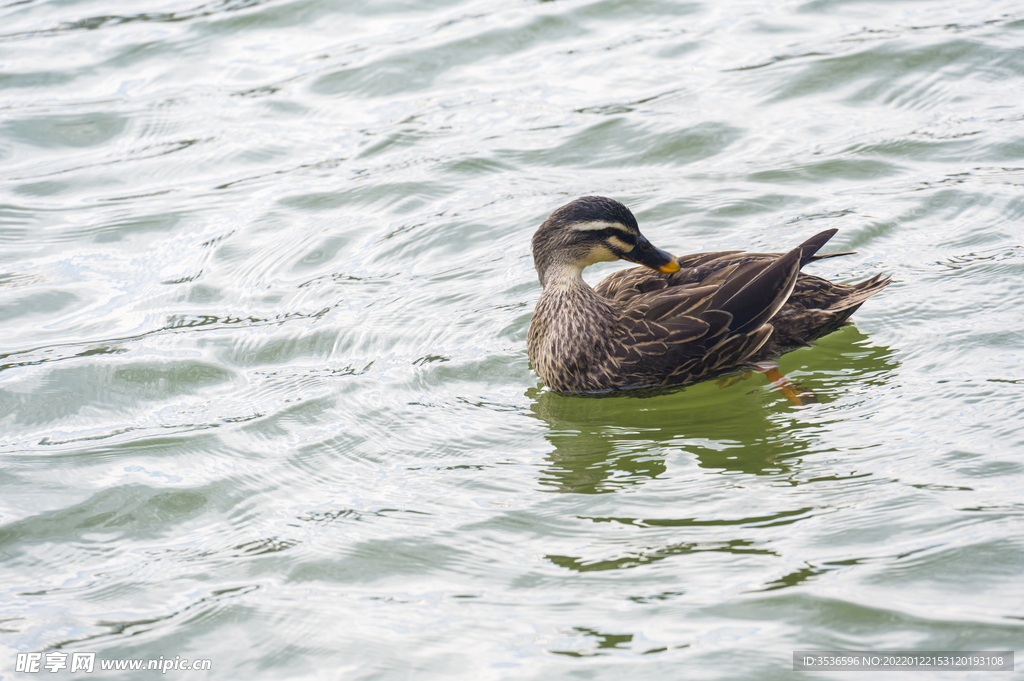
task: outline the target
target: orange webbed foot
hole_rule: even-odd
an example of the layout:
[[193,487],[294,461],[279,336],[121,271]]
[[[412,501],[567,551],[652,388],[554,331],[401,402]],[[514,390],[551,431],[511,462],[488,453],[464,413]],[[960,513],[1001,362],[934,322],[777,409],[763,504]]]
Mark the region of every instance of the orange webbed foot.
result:
[[775,387],[779,389],[789,402],[796,406],[803,406],[809,403],[815,403],[818,401],[814,393],[798,386],[787,379],[778,369],[778,367],[758,368]]

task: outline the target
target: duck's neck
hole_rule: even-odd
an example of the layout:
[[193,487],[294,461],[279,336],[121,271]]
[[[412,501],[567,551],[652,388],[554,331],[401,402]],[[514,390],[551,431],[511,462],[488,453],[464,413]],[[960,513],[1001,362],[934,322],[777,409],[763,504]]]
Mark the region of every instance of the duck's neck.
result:
[[545,271],[542,280],[543,291],[541,297],[551,299],[564,298],[581,305],[585,303],[590,306],[597,305],[603,313],[608,304],[606,300],[596,293],[590,285],[583,279],[582,274],[584,267],[577,265],[557,265]]
[[557,263],[542,268],[538,267],[538,272],[542,287],[546,290],[550,287],[573,287],[581,285],[587,286],[582,277],[582,272],[585,266],[578,264],[573,264]]
[[564,266],[545,272],[543,291],[538,301],[530,327],[528,341],[528,353],[535,370],[547,386],[562,391],[579,391],[596,389],[588,383],[592,367],[604,362],[609,352],[618,314],[610,302],[595,292],[582,278],[582,268]]

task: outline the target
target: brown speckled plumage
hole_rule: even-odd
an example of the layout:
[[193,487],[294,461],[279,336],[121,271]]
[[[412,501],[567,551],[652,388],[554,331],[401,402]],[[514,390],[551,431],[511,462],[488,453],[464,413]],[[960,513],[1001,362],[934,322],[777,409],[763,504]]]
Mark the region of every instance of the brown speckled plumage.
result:
[[[534,260],[544,289],[537,304],[528,335],[528,353],[534,369],[548,387],[564,393],[690,383],[758,363],[771,362],[788,349],[806,344],[839,328],[862,303],[890,283],[880,275],[854,285],[837,284],[798,271],[808,262],[841,254],[814,255],[837,230],[824,231],[785,254],[730,252],[696,254],[675,259],[650,245],[640,233],[633,215],[620,203],[601,197],[583,197],[559,209],[539,228],[533,239]],[[580,274],[591,263],[622,258],[646,265],[615,272],[592,289]]]

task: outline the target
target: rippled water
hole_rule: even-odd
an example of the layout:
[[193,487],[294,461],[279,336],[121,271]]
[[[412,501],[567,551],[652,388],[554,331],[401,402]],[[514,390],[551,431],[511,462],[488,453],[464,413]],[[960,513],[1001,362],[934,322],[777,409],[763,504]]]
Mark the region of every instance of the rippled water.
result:
[[[210,672],[168,671],[168,678],[495,679],[850,678],[848,674],[792,672],[792,650],[1014,650],[1024,637],[1024,399],[1024,245],[1024,10],[1015,2],[822,0],[766,2],[480,1],[358,2],[221,0],[205,4],[26,0],[0,6],[0,674],[5,679],[82,676],[14,671],[17,652],[97,652],[97,659],[209,658]],[[653,243],[678,253],[720,249],[782,250],[829,226],[841,230],[830,246],[859,254],[814,265],[813,273],[848,282],[886,271],[895,282],[856,314],[856,324],[784,358],[782,370],[820,401],[797,408],[758,376],[661,392],[584,399],[542,391],[526,360],[525,334],[539,290],[528,241],[543,217],[573,197],[594,192],[627,202]],[[98,671],[92,677],[135,678],[143,674]],[[621,264],[588,269],[594,282]],[[954,672],[925,678],[990,678]]]

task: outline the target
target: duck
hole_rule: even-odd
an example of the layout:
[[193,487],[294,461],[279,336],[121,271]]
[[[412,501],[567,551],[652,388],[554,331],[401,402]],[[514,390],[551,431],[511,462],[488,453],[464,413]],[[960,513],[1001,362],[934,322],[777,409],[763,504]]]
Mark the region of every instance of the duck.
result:
[[[859,283],[843,284],[800,272],[802,267],[817,260],[852,254],[848,252],[817,254],[838,229],[824,230],[785,253],[713,252],[676,257],[652,244],[640,231],[635,215],[621,202],[601,196],[582,196],[557,209],[539,226],[532,239],[533,258],[542,289],[529,326],[527,348],[531,366],[547,388],[561,393],[589,393],[690,384],[753,368],[776,367],[779,356],[841,328],[865,301],[882,290],[892,280],[880,274]],[[614,272],[592,288],[581,273],[592,264],[623,259],[639,266]]]

